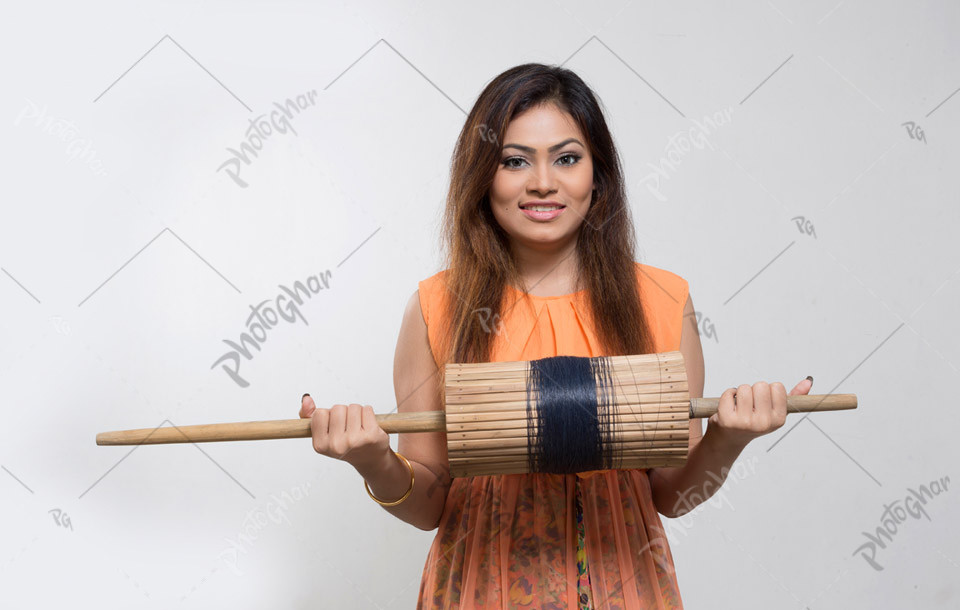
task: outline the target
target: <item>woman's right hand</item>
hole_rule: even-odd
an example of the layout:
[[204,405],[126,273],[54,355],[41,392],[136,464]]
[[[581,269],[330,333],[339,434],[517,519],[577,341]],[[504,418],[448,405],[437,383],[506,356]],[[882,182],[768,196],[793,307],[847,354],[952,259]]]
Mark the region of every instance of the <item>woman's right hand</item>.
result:
[[336,404],[329,409],[317,408],[310,394],[304,394],[299,414],[300,418],[310,418],[313,447],[317,453],[348,462],[361,473],[377,468],[388,460],[392,451],[389,442],[389,435],[378,425],[372,406],[353,403],[348,405]]

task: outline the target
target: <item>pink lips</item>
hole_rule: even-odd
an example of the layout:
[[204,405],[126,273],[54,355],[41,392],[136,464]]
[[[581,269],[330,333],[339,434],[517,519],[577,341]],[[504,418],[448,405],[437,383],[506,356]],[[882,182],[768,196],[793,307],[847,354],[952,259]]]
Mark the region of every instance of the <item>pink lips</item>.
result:
[[[531,219],[539,221],[548,221],[558,217],[566,207],[555,201],[528,201],[521,205],[521,211]],[[530,209],[525,209],[525,206],[534,206],[532,205],[548,206],[557,206],[555,210],[541,211]]]

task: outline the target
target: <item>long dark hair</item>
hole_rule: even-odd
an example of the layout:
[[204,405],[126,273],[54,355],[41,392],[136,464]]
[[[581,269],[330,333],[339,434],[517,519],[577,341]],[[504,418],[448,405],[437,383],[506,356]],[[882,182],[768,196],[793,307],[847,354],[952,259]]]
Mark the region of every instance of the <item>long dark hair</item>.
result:
[[451,178],[443,219],[443,243],[446,254],[446,321],[442,362],[487,362],[494,337],[492,325],[512,304],[502,307],[508,283],[522,288],[523,282],[510,250],[508,236],[498,224],[491,210],[488,193],[499,165],[504,134],[510,121],[525,110],[549,102],[571,115],[587,139],[586,144],[593,159],[595,194],[579,231],[576,252],[579,258],[577,286],[589,295],[590,319],[607,355],[652,353],[653,341],[640,299],[634,257],[635,234],[627,202],[620,159],[596,96],[580,77],[566,68],[530,63],[514,67],[498,75],[484,88],[470,112],[457,141],[451,165]]

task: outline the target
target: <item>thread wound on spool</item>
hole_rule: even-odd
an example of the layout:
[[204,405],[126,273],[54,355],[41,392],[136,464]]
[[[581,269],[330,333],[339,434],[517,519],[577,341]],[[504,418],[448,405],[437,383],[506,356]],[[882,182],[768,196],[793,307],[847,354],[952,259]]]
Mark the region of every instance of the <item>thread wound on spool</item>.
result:
[[529,361],[526,382],[526,396],[528,459],[531,472],[563,474],[611,468],[612,459],[614,410],[614,396],[608,359],[604,357],[555,356]]

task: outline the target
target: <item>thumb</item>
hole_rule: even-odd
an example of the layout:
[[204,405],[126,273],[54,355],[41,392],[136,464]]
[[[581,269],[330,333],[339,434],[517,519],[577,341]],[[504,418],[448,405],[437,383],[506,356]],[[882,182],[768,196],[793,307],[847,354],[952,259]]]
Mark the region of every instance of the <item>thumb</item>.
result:
[[307,393],[302,396],[301,409],[300,407],[299,418],[310,418],[316,409],[315,404],[311,396]]
[[790,391],[789,395],[808,394],[812,387],[813,381],[813,376],[808,376],[802,380]]

